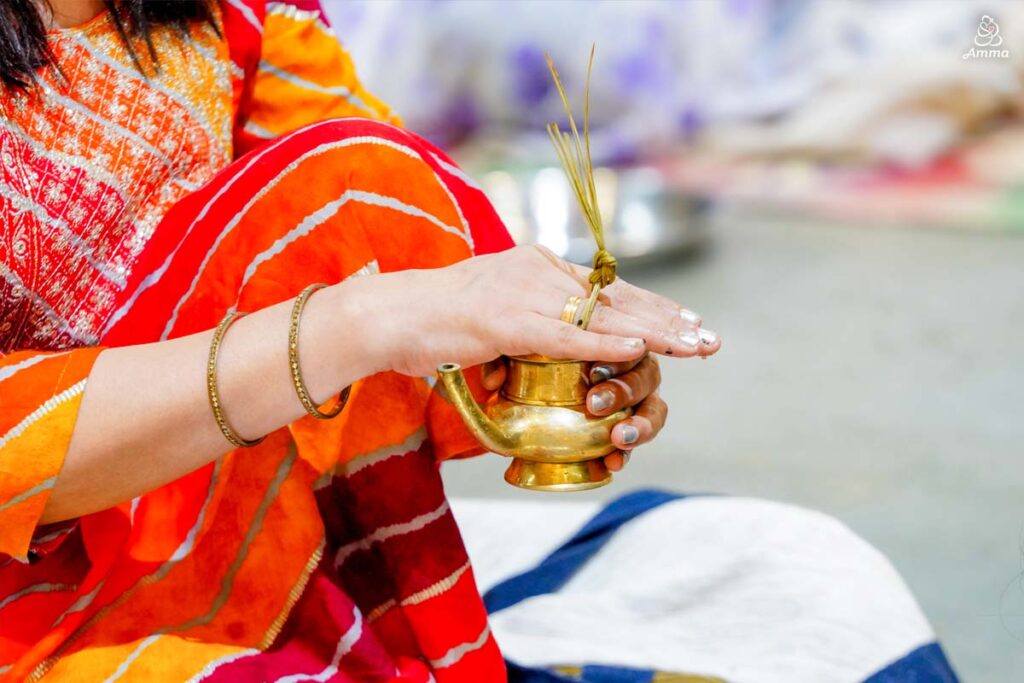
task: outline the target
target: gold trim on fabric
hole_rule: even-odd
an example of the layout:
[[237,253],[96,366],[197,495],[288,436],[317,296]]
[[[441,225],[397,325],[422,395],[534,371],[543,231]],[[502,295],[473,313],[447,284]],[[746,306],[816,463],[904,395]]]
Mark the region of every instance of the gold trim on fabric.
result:
[[[269,508],[277,500],[280,488],[288,477],[297,458],[296,442],[290,441],[287,453],[278,465],[274,476],[270,481],[259,506],[250,520],[250,525],[237,550],[235,558],[222,577],[222,589],[214,599],[211,609],[204,614],[172,627],[161,627],[149,636],[160,636],[186,630],[211,622],[226,600],[238,572],[258,531]],[[166,567],[167,573],[178,563],[168,560],[155,572],[144,577],[107,605],[101,608],[72,631],[68,636],[53,652],[37,666],[26,680],[31,682],[38,681],[47,674],[81,636],[113,610],[125,602],[139,586],[152,584],[167,575],[156,576]]]
[[[692,674],[655,671],[652,678],[652,683],[728,683],[723,679],[716,677],[704,676]],[[553,667],[554,671],[559,674],[578,678],[582,676],[582,667],[559,666],[561,667]]]
[[256,648],[263,652],[272,644],[279,634],[296,603],[303,593],[313,572],[322,558],[325,547],[325,539],[321,539],[320,543],[301,572],[298,580],[291,589],[281,610],[275,618],[258,644]]

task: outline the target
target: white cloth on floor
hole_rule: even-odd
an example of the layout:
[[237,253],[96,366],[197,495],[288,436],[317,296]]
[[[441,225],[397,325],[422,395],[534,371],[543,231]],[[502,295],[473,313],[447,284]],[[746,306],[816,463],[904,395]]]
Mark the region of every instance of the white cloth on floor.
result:
[[[839,522],[823,514],[789,505],[744,498],[705,496],[672,501],[628,521],[558,592],[531,597],[493,615],[490,623],[506,658],[528,666],[603,664],[717,676],[734,683],[850,683],[863,680],[915,649],[934,641],[934,632],[905,584],[886,558]],[[535,565],[575,533],[601,506],[595,503],[538,497],[535,501],[455,500],[451,503],[467,547],[481,592]]]

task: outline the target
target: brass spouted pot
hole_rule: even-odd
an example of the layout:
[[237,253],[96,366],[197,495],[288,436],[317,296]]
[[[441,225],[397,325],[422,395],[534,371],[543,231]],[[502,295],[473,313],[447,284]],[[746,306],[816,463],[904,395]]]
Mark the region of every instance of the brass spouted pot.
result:
[[596,488],[610,483],[612,476],[603,463],[603,457],[617,450],[610,438],[611,428],[633,412],[627,408],[607,416],[594,418],[585,409],[585,399],[590,386],[587,373],[589,362],[573,360],[558,360],[533,355],[508,358],[507,378],[498,398],[483,408],[473,399],[458,363],[441,364],[438,370],[450,400],[475,438],[488,450],[514,458],[503,476],[508,483],[526,489],[549,491],[575,491]]

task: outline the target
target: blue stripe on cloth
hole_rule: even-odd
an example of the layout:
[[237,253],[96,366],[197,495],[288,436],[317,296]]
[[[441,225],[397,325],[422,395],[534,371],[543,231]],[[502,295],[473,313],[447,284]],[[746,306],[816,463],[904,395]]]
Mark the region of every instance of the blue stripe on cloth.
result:
[[647,669],[636,669],[597,665],[583,667],[582,680],[588,683],[652,683],[655,671]]
[[[650,489],[626,494],[606,505],[569,540],[550,554],[534,568],[497,584],[484,594],[484,602],[490,615],[528,598],[558,591],[605,545],[622,525],[663,504],[684,498],[685,495]],[[933,642],[919,647],[867,679],[864,683],[958,683],[958,679],[939,645]],[[547,669],[526,667],[507,660],[508,683],[652,683],[654,671],[621,667],[589,665],[582,667],[582,676],[566,676]]]
[[938,643],[933,642],[917,648],[898,660],[890,664],[866,680],[865,683],[958,683],[958,679],[943,651]]
[[567,676],[543,669],[535,669],[519,665],[507,661],[508,683],[582,683],[648,683],[652,683],[654,674],[653,670],[632,669],[623,667],[599,666],[595,665],[582,668],[581,676]]
[[536,669],[518,665],[513,662],[506,659],[507,679],[508,683],[579,683],[577,678],[577,680],[542,669]]
[[[527,598],[557,591],[605,545],[622,525],[661,505],[684,497],[684,495],[649,489],[634,492],[621,496],[605,506],[568,541],[554,551],[531,570],[505,580],[491,588],[484,596],[484,603],[491,614],[514,605]],[[654,671],[605,666],[583,666],[582,677],[569,677],[544,669],[534,669],[507,661],[509,683],[644,683],[651,683]]]
[[483,599],[488,613],[493,614],[528,598],[557,591],[603,547],[623,524],[665,503],[680,499],[684,495],[651,489],[646,489],[624,495],[612,501],[596,514],[581,530],[532,569],[499,583],[486,592]]

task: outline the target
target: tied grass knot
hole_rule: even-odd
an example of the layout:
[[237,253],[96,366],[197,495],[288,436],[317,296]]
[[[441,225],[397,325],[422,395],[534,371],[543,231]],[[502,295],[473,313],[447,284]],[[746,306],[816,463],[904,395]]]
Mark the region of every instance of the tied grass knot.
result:
[[599,249],[595,254],[593,262],[593,270],[589,276],[589,281],[594,285],[604,288],[614,282],[616,275],[617,260],[611,253],[604,249]]

